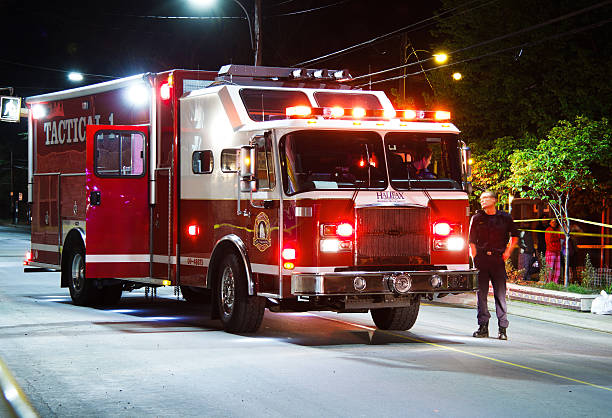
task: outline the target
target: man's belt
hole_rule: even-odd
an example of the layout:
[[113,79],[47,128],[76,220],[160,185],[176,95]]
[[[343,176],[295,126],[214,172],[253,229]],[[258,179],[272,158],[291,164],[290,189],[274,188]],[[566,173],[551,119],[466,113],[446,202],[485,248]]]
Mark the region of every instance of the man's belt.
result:
[[487,249],[483,248],[479,248],[478,250],[479,252],[488,255],[486,256],[491,256],[496,255],[494,256],[499,256],[503,255],[503,251],[497,250]]

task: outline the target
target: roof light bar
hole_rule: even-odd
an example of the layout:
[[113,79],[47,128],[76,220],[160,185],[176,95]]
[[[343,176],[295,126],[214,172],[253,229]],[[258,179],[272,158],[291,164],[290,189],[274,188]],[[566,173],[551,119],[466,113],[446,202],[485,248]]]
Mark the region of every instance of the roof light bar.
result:
[[294,107],[290,107],[286,108],[286,116],[291,117],[306,117],[311,116],[312,112],[312,109],[308,106],[292,106]]

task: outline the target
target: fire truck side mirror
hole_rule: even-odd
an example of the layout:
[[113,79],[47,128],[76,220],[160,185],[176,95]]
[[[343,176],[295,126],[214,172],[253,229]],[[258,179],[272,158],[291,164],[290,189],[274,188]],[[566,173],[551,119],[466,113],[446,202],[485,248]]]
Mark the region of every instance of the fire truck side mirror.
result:
[[471,175],[472,177],[471,168],[471,150],[464,141],[460,141],[461,149],[461,153],[463,177],[463,188],[468,194],[472,194],[472,190]]
[[241,181],[250,180],[254,177],[255,154],[255,147],[250,145],[246,145],[241,147],[239,155],[239,162]]

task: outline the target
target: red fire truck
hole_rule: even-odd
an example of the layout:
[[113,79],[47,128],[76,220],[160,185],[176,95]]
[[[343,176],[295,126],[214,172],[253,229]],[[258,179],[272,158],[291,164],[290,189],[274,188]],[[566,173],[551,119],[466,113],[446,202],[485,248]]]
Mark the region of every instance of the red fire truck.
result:
[[29,198],[32,205],[31,250],[25,268],[61,270],[61,287],[68,287],[75,305],[117,304],[123,292],[143,287],[176,286],[188,302],[210,302],[212,318],[220,318],[228,332],[254,332],[259,328],[264,312],[326,310],[341,312],[369,312],[378,328],[408,330],[416,320],[421,298],[472,291],[477,287],[476,270],[469,268],[467,238],[469,217],[467,148],[460,140],[448,112],[396,111],[383,92],[351,89],[347,71],[336,71],[229,65],[216,72],[179,70],[137,76],[29,98]]

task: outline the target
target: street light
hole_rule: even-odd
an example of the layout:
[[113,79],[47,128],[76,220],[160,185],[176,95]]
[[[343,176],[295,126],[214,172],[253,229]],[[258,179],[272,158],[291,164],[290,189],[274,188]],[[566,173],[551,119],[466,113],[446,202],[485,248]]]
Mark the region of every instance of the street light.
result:
[[[407,64],[411,56],[414,55],[419,59],[417,53],[421,52],[430,54],[431,52],[428,50],[421,49],[416,51],[409,42],[404,48],[404,64]],[[431,54],[437,64],[444,64],[448,59],[448,54],[441,52]],[[404,76],[402,79],[403,84],[402,91],[402,96],[405,101],[406,95],[405,96],[406,87],[406,69],[404,66]],[[407,55],[406,54],[409,47],[412,51]],[[423,70],[422,64],[420,69]]]
[[458,81],[462,79],[462,74],[460,72],[456,72],[452,74],[452,78],[456,81]]
[[[254,50],[255,56],[255,65],[261,65],[260,42],[261,44],[260,17],[260,0],[255,0],[255,18],[256,46],[253,37],[253,30],[249,13],[241,2],[237,0],[231,0],[235,3],[242,9],[247,19],[252,53]],[[217,0],[188,0],[197,7],[210,7]]]
[[78,72],[70,72],[68,75],[68,79],[73,82],[78,82],[83,81],[83,74],[82,74]]

